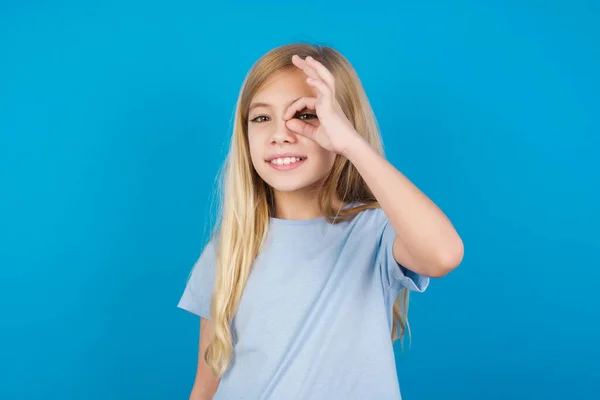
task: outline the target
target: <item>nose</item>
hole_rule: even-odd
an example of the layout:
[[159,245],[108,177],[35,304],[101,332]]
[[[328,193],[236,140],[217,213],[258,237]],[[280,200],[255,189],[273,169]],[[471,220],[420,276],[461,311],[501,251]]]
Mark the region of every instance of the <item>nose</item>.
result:
[[278,123],[272,135],[271,139],[271,143],[281,145],[286,143],[291,144],[295,143],[297,141],[297,137],[295,133],[287,128],[284,118],[278,119]]

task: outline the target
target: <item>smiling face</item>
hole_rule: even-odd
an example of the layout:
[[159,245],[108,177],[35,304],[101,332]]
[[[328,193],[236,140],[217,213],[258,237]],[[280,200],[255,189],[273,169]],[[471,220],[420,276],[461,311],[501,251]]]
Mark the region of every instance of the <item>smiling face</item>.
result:
[[[271,76],[251,100],[248,115],[248,139],[252,163],[259,176],[277,192],[291,192],[318,187],[324,181],[332,167],[336,157],[335,153],[326,150],[314,141],[287,129],[283,116],[290,105],[300,97],[316,97],[316,91],[306,84],[306,75],[299,69],[285,69]],[[306,109],[297,113],[293,118],[299,118],[308,123],[318,126],[319,122],[314,110]]]

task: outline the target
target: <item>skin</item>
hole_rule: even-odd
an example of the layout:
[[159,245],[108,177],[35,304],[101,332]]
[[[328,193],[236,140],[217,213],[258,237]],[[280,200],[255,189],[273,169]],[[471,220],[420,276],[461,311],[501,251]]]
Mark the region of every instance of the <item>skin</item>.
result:
[[209,320],[201,317],[200,326],[200,336],[198,358],[198,362],[195,380],[193,386],[189,399],[192,400],[211,400],[216,392],[220,381],[220,379],[215,376],[208,365],[204,360],[204,355],[208,346],[213,339],[214,335],[214,324]]
[[[320,216],[317,198],[318,189],[332,167],[336,154],[344,155],[356,168],[371,190],[397,233],[393,248],[394,258],[398,263],[419,274],[432,277],[443,277],[462,262],[464,251],[462,240],[445,214],[404,175],[371,147],[353,127],[344,114],[335,98],[335,79],[324,65],[309,57],[302,59],[295,55],[292,60],[297,69],[282,71],[272,76],[252,100],[249,118],[248,134],[252,162],[259,175],[274,188],[277,217],[285,219],[308,219]],[[211,372],[200,356],[196,380],[190,400],[212,399],[219,381]],[[279,172],[270,167],[265,160],[274,154],[288,152],[306,156],[305,163],[293,171]],[[215,331],[209,320],[201,319],[200,355],[204,353]]]
[[[287,123],[292,117],[316,129],[320,124],[314,109],[302,108],[295,100],[316,97],[317,91],[306,83],[306,76],[301,69],[292,68],[275,73],[253,97],[249,107],[248,136],[251,160],[255,169],[261,178],[275,190],[276,217],[286,219],[307,219],[317,217],[319,213],[317,198],[318,190],[331,169],[335,160],[336,154],[305,136],[297,134],[288,127]],[[275,154],[291,153],[307,157],[301,167],[290,171],[276,171],[267,160]],[[296,104],[294,113],[288,114],[291,104]]]

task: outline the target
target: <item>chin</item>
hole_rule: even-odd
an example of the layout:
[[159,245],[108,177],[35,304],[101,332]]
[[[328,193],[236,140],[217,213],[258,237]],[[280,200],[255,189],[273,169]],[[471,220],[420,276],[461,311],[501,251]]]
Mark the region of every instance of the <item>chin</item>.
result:
[[305,189],[309,187],[314,185],[316,182],[309,181],[305,182],[304,181],[288,179],[285,181],[277,179],[275,180],[270,179],[264,181],[276,191],[281,192],[293,192]]

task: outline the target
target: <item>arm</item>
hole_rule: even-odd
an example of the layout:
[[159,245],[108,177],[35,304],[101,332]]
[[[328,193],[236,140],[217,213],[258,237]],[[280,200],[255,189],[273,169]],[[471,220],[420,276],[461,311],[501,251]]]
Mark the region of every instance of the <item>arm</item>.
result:
[[434,277],[444,276],[461,263],[464,251],[462,241],[452,224],[441,210],[424,194],[391,164],[371,147],[360,135],[354,135],[355,140],[349,142],[343,153],[359,172],[374,195],[394,228],[397,235],[393,247],[394,258],[398,263],[419,274]]
[[[344,155],[357,169],[379,203],[395,231],[397,236],[394,241],[393,248],[394,260],[417,274],[433,277],[442,277],[461,263],[463,255],[463,242],[444,213],[403,175],[372,148],[368,142],[357,132],[344,113],[335,95],[335,78],[325,66],[310,56],[302,59],[295,54],[291,61],[306,73],[308,85],[315,89],[317,97],[307,97],[299,99],[290,106],[284,115],[287,127],[297,133],[315,141],[327,150]],[[319,119],[319,125],[309,124],[294,118],[295,112],[306,108],[315,109]]]
[[212,340],[214,335],[214,328],[212,322],[206,318],[201,318],[200,329],[200,336],[198,362],[196,377],[189,400],[211,400],[216,392],[220,379],[215,376],[204,360],[204,355],[209,344]]

